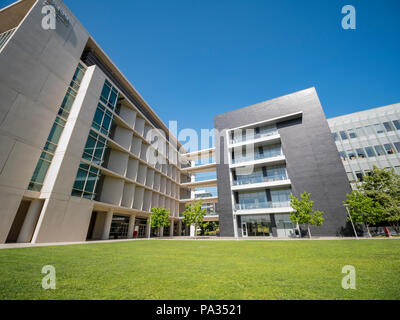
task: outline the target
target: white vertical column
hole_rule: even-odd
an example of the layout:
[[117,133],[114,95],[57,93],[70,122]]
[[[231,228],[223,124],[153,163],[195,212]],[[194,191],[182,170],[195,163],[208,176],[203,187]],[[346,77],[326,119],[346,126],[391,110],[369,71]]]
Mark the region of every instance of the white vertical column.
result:
[[159,237],[163,237],[164,227],[160,227],[159,230]]
[[110,230],[112,222],[113,215],[113,211],[110,211],[106,213],[106,219],[105,219],[103,231],[102,236],[102,240],[108,240],[109,238]]
[[182,232],[182,222],[180,219],[178,222],[178,236],[181,236]]
[[174,220],[171,220],[170,223],[170,237],[173,237],[174,235]]
[[20,243],[27,243],[31,241],[33,236],[38,219],[42,208],[43,202],[43,200],[38,199],[34,199],[31,203],[28,210],[23,224],[18,237],[17,242]]
[[132,239],[133,238],[133,234],[135,225],[135,215],[131,215],[129,220],[128,233],[128,239]]
[[195,226],[196,225],[192,224],[190,226],[190,235],[191,237],[195,237],[196,233],[195,230]]

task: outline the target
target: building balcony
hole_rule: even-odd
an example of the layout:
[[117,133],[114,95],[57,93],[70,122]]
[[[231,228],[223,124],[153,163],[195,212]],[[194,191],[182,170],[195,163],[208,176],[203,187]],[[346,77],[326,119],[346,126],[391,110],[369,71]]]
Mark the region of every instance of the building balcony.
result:
[[243,179],[233,182],[232,189],[233,191],[238,190],[246,190],[255,189],[270,188],[287,187],[291,186],[291,182],[287,175],[277,175],[275,176],[269,176],[265,177],[261,176],[257,177],[252,177],[247,179]]
[[232,145],[240,144],[249,142],[253,142],[255,140],[264,140],[264,138],[277,136],[278,138],[279,136],[278,130],[268,132],[255,134],[250,136],[246,136],[246,135],[234,137],[233,139],[230,139],[229,143]]
[[278,202],[267,201],[265,202],[249,203],[235,204],[235,209],[238,210],[245,210],[262,209],[279,208],[290,207],[290,201]]
[[232,159],[232,164],[236,164],[254,161],[258,160],[262,160],[275,157],[282,156],[282,152],[270,152],[266,153],[255,153],[245,157],[235,158],[237,159]]

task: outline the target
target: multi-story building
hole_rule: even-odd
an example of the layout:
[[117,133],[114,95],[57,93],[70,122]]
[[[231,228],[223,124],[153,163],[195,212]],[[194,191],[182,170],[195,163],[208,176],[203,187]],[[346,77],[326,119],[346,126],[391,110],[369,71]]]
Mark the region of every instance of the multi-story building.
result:
[[[201,199],[209,221],[220,221],[220,235],[241,237],[258,236],[292,237],[302,231],[289,220],[290,211],[289,195],[310,192],[317,208],[325,213],[324,226],[314,229],[312,234],[333,236],[346,234],[346,212],[341,204],[351,189],[345,172],[352,174],[351,180],[368,171],[372,164],[370,154],[372,146],[377,165],[384,167],[398,167],[399,105],[395,105],[377,121],[368,116],[359,117],[361,125],[353,125],[354,117],[350,115],[329,120],[331,129],[342,138],[335,143],[314,87],[215,117],[216,147],[187,153],[162,121],[94,40],[61,0],[21,0],[0,11],[0,242],[54,242],[158,236],[175,236],[193,234],[194,230],[182,225],[182,214],[186,205]],[[171,226],[161,230],[150,229],[149,218],[152,207],[166,207],[170,212]],[[56,29],[44,28],[42,8],[48,5],[54,6],[57,17]],[[379,122],[383,130],[367,136],[369,125],[376,131]],[[365,125],[365,140],[359,139],[358,128]],[[204,190],[218,187],[218,196]],[[195,176],[206,173],[215,176],[199,179]],[[346,172],[335,145],[343,154]],[[380,109],[365,112],[380,113]]]
[[338,150],[346,171],[349,180],[354,187],[357,181],[362,179],[364,175],[369,174],[374,165],[380,168],[393,168],[400,174],[400,103],[367,110],[337,117],[328,119],[328,123],[332,132]]
[[[25,0],[14,3],[0,11],[0,229],[0,242],[42,242],[77,241],[92,239],[127,238],[136,235],[142,238],[151,232],[147,221],[151,207],[164,206],[170,210],[171,227],[163,234],[176,235],[180,233],[179,209],[180,205],[180,164],[177,160],[180,145],[152,109],[123,75],[69,10],[61,1]],[[42,28],[43,17],[42,8],[46,5],[53,5],[57,16],[56,29]]]
[[218,193],[218,211],[222,236],[295,236],[297,228],[290,221],[289,215],[291,210],[289,194],[299,195],[304,192],[310,193],[318,209],[324,212],[325,221],[323,225],[311,231],[317,235],[343,235],[346,225],[346,213],[342,203],[350,187],[327,122],[315,89],[311,88],[285,96],[233,111],[215,117],[215,127],[220,134],[216,141]]

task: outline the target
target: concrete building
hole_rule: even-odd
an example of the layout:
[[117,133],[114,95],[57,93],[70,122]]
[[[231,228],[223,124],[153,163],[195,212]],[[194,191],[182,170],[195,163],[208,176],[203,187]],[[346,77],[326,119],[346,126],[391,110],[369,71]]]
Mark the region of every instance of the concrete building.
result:
[[[151,229],[148,220],[152,207],[166,207],[170,212],[171,225],[160,232],[161,236],[177,236],[193,234],[195,229],[182,225],[182,214],[186,204],[201,200],[208,213],[207,221],[220,221],[221,236],[258,236],[293,237],[301,231],[289,221],[289,194],[311,193],[317,208],[325,212],[325,225],[312,231],[314,235],[346,235],[346,215],[342,203],[351,188],[348,180],[368,171],[373,161],[382,167],[399,167],[399,104],[384,110],[379,122],[385,130],[362,140],[353,136],[354,115],[331,119],[328,124],[314,88],[305,90],[215,117],[216,147],[187,153],[167,127],[64,4],[59,0],[21,0],[0,11],[0,243],[21,242],[39,243],[158,236],[159,230]],[[57,18],[56,29],[43,28],[43,7],[53,5]],[[378,124],[368,113],[379,114],[381,109],[360,113],[358,121],[367,126]],[[372,161],[367,147],[379,145],[387,152]],[[215,172],[216,177],[198,180],[196,175]],[[218,195],[209,193],[206,189],[218,187]],[[341,153],[346,152],[346,160],[341,162],[337,148]],[[331,130],[342,138],[335,143]],[[366,159],[359,152],[360,146],[364,148]],[[360,145],[365,140],[369,145]]]
[[299,195],[304,192],[311,193],[316,207],[325,213],[323,226],[313,229],[312,233],[316,235],[340,235],[346,232],[346,213],[342,203],[350,187],[334,141],[315,89],[312,88],[223,114],[215,117],[215,128],[221,133],[216,142],[218,192],[218,207],[221,236],[270,236],[287,237],[296,235],[296,227],[290,222],[289,215],[292,210],[289,201],[289,194]]
[[[23,0],[0,10],[0,242],[42,242],[79,241],[90,239],[131,238],[134,234],[143,238],[151,231],[147,222],[150,209],[155,206],[164,206],[170,210],[171,227],[163,233],[173,235],[179,233],[180,183],[180,165],[177,160],[179,144],[156,114],[97,44],[68,8],[61,1]],[[54,6],[57,17],[56,29],[44,29],[42,25],[43,7],[50,4]]]
[[400,103],[391,105],[367,110],[333,118],[327,120],[332,132],[338,150],[349,180],[354,188],[357,181],[360,180],[371,171],[374,165],[380,168],[394,168],[400,174]]

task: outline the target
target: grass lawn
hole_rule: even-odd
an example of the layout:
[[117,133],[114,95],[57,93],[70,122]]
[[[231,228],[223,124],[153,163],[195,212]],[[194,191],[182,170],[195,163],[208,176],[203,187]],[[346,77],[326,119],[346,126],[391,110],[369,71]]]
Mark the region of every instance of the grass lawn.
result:
[[[288,241],[143,241],[12,249],[0,250],[0,299],[400,299],[400,240]],[[43,265],[52,265],[56,268],[57,278],[57,290],[42,290],[41,281],[44,276],[41,272]],[[346,275],[341,272],[343,265],[353,265],[357,272],[357,290],[344,290],[341,286],[342,278]]]

